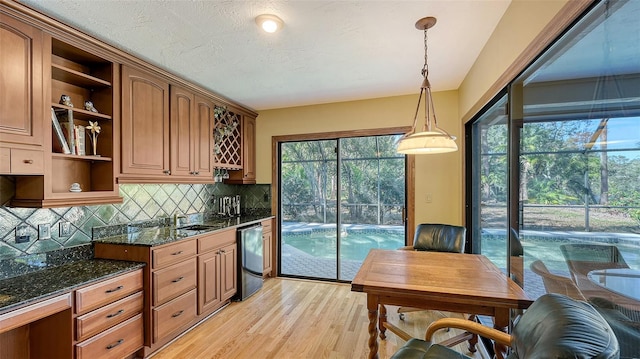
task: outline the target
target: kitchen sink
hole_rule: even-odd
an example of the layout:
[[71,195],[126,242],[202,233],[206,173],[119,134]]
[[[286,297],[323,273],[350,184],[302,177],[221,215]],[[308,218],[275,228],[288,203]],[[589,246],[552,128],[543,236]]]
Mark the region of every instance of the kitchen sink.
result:
[[180,227],[175,229],[182,230],[201,231],[206,230],[210,230],[219,228],[219,226],[212,225],[195,224],[182,227]]

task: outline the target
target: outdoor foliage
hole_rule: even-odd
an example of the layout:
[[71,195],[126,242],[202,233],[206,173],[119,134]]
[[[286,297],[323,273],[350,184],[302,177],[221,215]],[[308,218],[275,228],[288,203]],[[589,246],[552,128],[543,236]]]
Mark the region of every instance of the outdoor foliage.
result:
[[283,143],[282,148],[281,161],[282,207],[285,220],[327,223],[335,221],[338,201],[340,203],[342,223],[385,224],[402,224],[401,216],[405,193],[404,186],[404,156],[396,154],[397,136],[375,136],[340,139],[340,187],[341,199],[337,199],[338,174],[336,168],[338,158],[335,140]]
[[[560,208],[576,208],[590,206],[606,209],[610,213],[633,218],[640,224],[640,143],[634,143],[624,148],[607,148],[606,129],[595,141],[591,141],[598,124],[604,123],[608,126],[615,126],[615,119],[607,120],[584,120],[524,123],[521,133],[520,156],[520,200],[523,205],[554,205]],[[482,156],[481,193],[482,203],[486,205],[502,204],[506,206],[507,196],[507,127],[504,123],[482,128]]]

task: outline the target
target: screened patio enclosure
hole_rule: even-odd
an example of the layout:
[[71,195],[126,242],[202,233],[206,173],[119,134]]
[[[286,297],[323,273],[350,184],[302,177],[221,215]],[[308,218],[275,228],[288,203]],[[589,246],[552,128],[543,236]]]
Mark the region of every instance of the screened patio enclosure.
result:
[[343,281],[351,280],[371,248],[395,249],[404,245],[405,171],[405,156],[396,153],[396,143],[399,136],[382,136],[358,137],[280,143],[280,208],[281,230],[279,275]]
[[470,153],[468,158],[470,194],[468,215],[474,252],[484,254],[513,277],[533,300],[546,292],[556,292],[588,301],[606,315],[621,345],[621,358],[638,358],[640,354],[640,34],[640,2],[634,1],[599,1],[570,29],[506,88],[468,125]]

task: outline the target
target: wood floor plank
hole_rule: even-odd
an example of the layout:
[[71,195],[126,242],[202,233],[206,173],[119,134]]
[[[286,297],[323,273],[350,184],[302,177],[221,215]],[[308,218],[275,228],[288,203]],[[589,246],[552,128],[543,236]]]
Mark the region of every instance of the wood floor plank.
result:
[[[184,358],[223,359],[239,358],[255,359],[288,358],[295,359],[316,358],[339,359],[366,358],[368,351],[366,296],[362,293],[350,292],[351,285],[279,278],[272,278],[265,281],[264,288],[243,302],[234,302],[154,355],[154,359]],[[394,307],[388,307],[389,321],[417,337],[423,337],[425,329],[431,321],[440,317],[438,313],[428,312],[407,313],[405,321],[399,321]],[[405,342],[388,332],[387,339],[379,342],[379,353],[381,358],[388,358]],[[441,341],[458,333],[453,331],[437,333],[436,341]],[[488,356],[480,350],[473,358],[482,359]],[[469,355],[463,344],[455,348]]]

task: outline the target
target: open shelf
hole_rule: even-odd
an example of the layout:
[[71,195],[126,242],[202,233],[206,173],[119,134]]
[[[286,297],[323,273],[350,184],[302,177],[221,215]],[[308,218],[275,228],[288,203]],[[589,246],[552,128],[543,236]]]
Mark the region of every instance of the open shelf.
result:
[[72,110],[74,113],[74,119],[86,121],[93,120],[110,120],[113,118],[109,115],[95,112],[88,111],[80,108],[71,107],[64,105],[56,103],[52,103],[52,107],[57,109]]
[[77,155],[58,153],[52,153],[52,157],[55,158],[68,159],[72,160],[85,161],[94,161],[111,162],[112,158],[108,157],[98,156],[86,155],[80,156],[82,155]]
[[52,77],[53,79],[68,83],[72,83],[78,86],[85,87],[91,87],[95,88],[106,87],[110,87],[111,83],[107,81],[83,73],[78,71],[73,70],[57,64],[52,64]]

